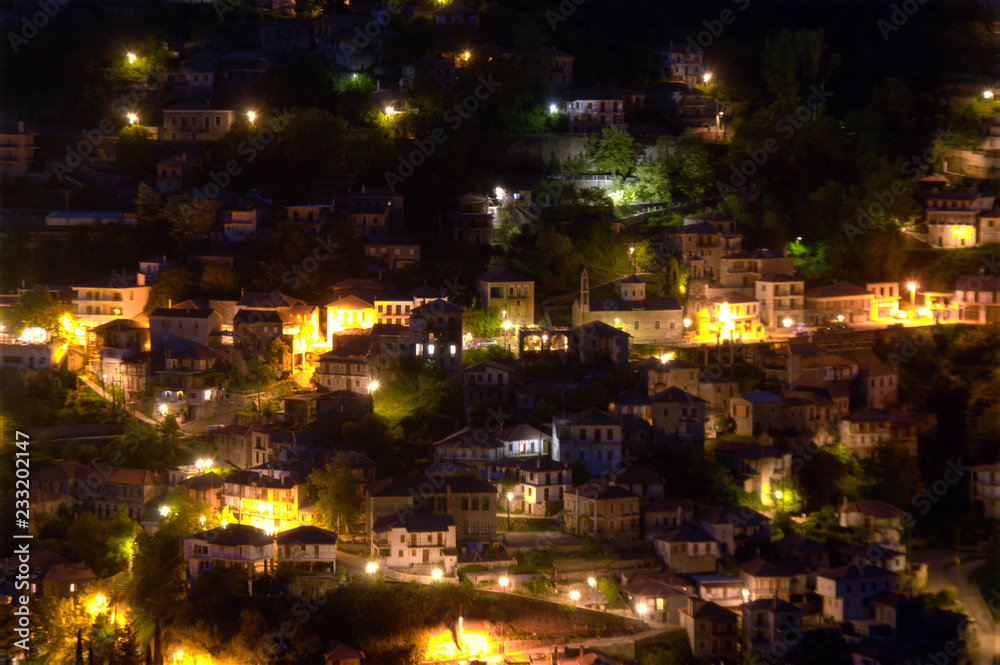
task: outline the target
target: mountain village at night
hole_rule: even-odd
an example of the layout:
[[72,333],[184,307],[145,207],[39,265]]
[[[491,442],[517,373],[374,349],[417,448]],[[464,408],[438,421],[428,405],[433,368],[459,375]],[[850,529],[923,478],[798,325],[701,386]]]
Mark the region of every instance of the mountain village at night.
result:
[[1000,663],[1000,292],[999,8],[992,0],[384,0],[17,0],[0,10],[5,32],[0,141],[0,304],[4,634],[0,665],[962,665]]

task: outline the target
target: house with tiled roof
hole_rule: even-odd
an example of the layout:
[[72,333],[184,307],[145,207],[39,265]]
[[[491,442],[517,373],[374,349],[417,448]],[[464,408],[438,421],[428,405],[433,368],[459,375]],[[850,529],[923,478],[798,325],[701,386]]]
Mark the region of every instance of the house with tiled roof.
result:
[[468,476],[445,476],[437,474],[414,476],[395,476],[378,481],[364,488],[365,502],[366,528],[370,534],[376,521],[387,516],[403,516],[423,512],[451,516],[457,529],[458,547],[467,552],[480,552],[491,543],[496,533],[497,487],[479,478]]
[[[86,563],[74,563],[62,556],[45,549],[31,548],[26,557],[22,554],[14,554],[2,560],[3,584],[3,591],[7,596],[26,595],[36,598],[47,597],[68,597],[96,583],[97,577]],[[19,574],[23,572],[21,567],[26,564],[31,569],[25,580],[19,579]],[[23,581],[29,585],[24,589],[16,584]]]
[[529,326],[535,324],[534,281],[505,268],[494,267],[478,275],[475,280],[475,285],[484,309],[494,309],[500,312],[502,322],[509,322],[513,326]]
[[579,462],[583,463],[591,475],[599,475],[606,470],[619,468],[622,457],[621,423],[618,417],[596,408],[564,417],[553,418],[552,445],[552,456],[554,460],[568,463]]
[[481,402],[495,402],[505,409],[513,407],[516,397],[515,392],[524,370],[520,361],[507,359],[493,360],[488,359],[470,364],[462,369],[462,382],[466,414],[472,406]]
[[639,368],[645,377],[646,390],[649,395],[654,395],[668,388],[677,387],[691,394],[699,394],[699,371],[697,366],[676,357],[664,356],[660,358],[652,357],[642,362]]
[[688,580],[672,573],[640,573],[632,577],[625,586],[624,590],[633,608],[643,605],[647,608],[645,619],[651,622],[680,625],[680,610],[687,608],[689,599],[694,596],[694,585]]
[[643,505],[663,498],[666,480],[659,474],[647,468],[636,466],[629,466],[612,474],[608,480],[608,484],[624,487],[639,497]]
[[913,455],[917,455],[917,423],[913,417],[899,411],[878,409],[866,409],[851,414],[843,419],[839,424],[841,440],[858,458],[863,459],[870,456],[875,447],[883,443],[896,442],[904,446]]
[[74,285],[73,308],[80,325],[88,330],[97,326],[119,319],[138,319],[146,305],[151,287],[147,284],[144,273],[127,273],[115,271],[114,273]]
[[[566,492],[572,487],[572,471],[568,465],[545,456],[537,456],[532,458],[512,460],[517,482],[513,489],[514,498],[512,504],[513,509],[520,507],[525,514],[536,516],[553,516],[563,509]],[[500,502],[506,506],[507,496],[502,496]]]
[[715,603],[692,599],[688,608],[680,611],[681,619],[687,633],[688,641],[695,658],[716,662],[735,663],[740,655],[740,649],[738,628],[739,618],[737,614]]
[[774,251],[765,248],[747,251],[737,251],[724,255],[720,263],[719,282],[723,288],[739,290],[751,295],[755,288],[755,284],[762,276],[779,274],[790,275],[794,273],[794,265],[791,257],[786,255],[783,251]]
[[364,653],[337,640],[330,640],[323,649],[323,665],[362,665],[365,659]]
[[870,320],[874,305],[874,294],[865,288],[844,282],[811,288],[805,291],[805,310],[806,326],[820,326],[830,323],[843,323],[847,324],[864,323]]
[[317,359],[314,378],[317,384],[331,391],[346,390],[361,394],[369,393],[374,379],[374,370],[371,356],[373,351],[373,340],[368,335],[344,339],[334,349],[321,355]]
[[961,190],[938,190],[928,194],[924,201],[927,223],[929,244],[936,247],[953,248],[975,246],[981,242],[977,235],[980,214],[993,208],[996,197],[983,194],[973,188]]
[[392,514],[386,515],[374,521],[371,532],[372,554],[380,557],[387,566],[394,568],[413,567],[417,565],[438,565],[446,571],[451,571],[457,563],[458,555],[455,521],[450,514],[412,513],[400,515]]
[[682,340],[684,335],[683,308],[675,298],[667,296],[648,296],[646,292],[646,282],[636,275],[618,282],[618,297],[602,298],[591,296],[589,273],[584,269],[581,274],[580,291],[578,299],[574,301],[572,309],[574,327],[598,321],[630,333],[635,343],[663,344]]
[[692,524],[694,517],[694,512],[690,501],[686,499],[658,499],[648,504],[642,509],[644,534],[656,534],[672,527]]
[[955,296],[959,309],[959,318],[962,322],[983,324],[988,323],[996,324],[1000,319],[1000,277],[996,276],[963,275],[958,278],[955,287]]
[[223,477],[213,471],[183,479],[178,484],[186,489],[191,500],[197,503],[206,503],[216,510],[221,510],[223,504],[222,495],[224,482]]
[[781,405],[782,401],[780,397],[768,391],[757,391],[744,393],[732,399],[730,416],[735,423],[735,433],[742,436],[758,436],[766,432],[780,431],[783,427]]
[[594,483],[587,483],[578,487],[566,490],[564,503],[566,528],[571,533],[587,536],[595,540],[606,541],[622,545],[635,541],[639,536],[639,497],[624,487]]
[[224,480],[222,496],[223,505],[229,507],[241,524],[250,524],[271,533],[309,524],[313,521],[311,512],[302,510],[306,506],[308,497],[307,476],[304,472],[295,472],[276,478],[263,471],[249,469],[229,474]]
[[793,662],[802,652],[802,640],[789,638],[801,633],[802,625],[803,611],[785,600],[770,598],[759,598],[746,603],[741,608],[743,635],[747,648],[755,652],[777,653],[779,643],[784,648],[782,652],[786,662]]
[[816,592],[822,599],[822,613],[824,618],[829,618],[838,622],[874,618],[875,609],[869,601],[887,591],[895,591],[897,582],[897,574],[880,568],[862,564],[850,565],[816,573]]
[[758,543],[770,537],[770,518],[746,506],[717,506],[703,513],[698,519],[698,525],[720,543],[720,551],[724,554],[733,554],[740,550],[755,550]]
[[688,449],[703,450],[705,437],[706,404],[704,400],[678,387],[671,387],[657,393],[651,397],[653,421],[653,441],[656,446],[663,447],[676,452],[682,452]]
[[750,441],[727,440],[720,443],[713,448],[716,461],[730,469],[734,474],[738,482],[742,482],[744,491],[753,493],[760,497],[764,505],[769,505],[773,499],[774,488],[789,479],[791,473],[792,453],[776,447]]
[[166,475],[143,469],[124,467],[114,467],[109,473],[101,472],[92,473],[78,486],[77,495],[88,510],[103,518],[109,517],[121,508],[125,510],[129,517],[137,521],[142,521],[144,517],[144,508],[147,503],[165,493],[169,487]]
[[652,538],[653,548],[658,558],[672,571],[685,574],[693,573],[716,572],[717,560],[720,555],[719,544],[710,534],[700,528],[689,526],[678,526],[666,530]]
[[804,566],[794,561],[781,561],[769,562],[757,556],[740,566],[740,577],[751,601],[763,598],[774,598],[794,602],[803,602],[808,589],[807,584],[807,572]]
[[465,427],[434,443],[433,448],[434,461],[439,469],[448,463],[453,463],[479,470],[485,477],[487,467],[493,462],[497,461],[501,455],[502,445],[494,432],[490,432],[483,428]]
[[728,219],[723,220],[694,217],[685,218],[682,226],[665,231],[662,236],[662,243],[664,251],[670,254],[680,254],[683,258],[685,265],[689,266],[689,278],[711,281],[718,280],[721,274],[721,257],[741,250],[743,236],[734,231]]
[[775,544],[778,551],[790,560],[796,561],[808,569],[828,568],[830,564],[830,551],[828,546],[797,533],[791,532]]
[[787,273],[766,273],[756,277],[753,285],[754,295],[760,305],[760,321],[772,332],[789,329],[805,323],[804,279],[793,272]]
[[875,499],[862,499],[843,504],[837,508],[841,527],[863,529],[870,535],[868,542],[881,543],[893,546],[899,545],[904,527],[902,521],[903,511],[883,501]]
[[321,573],[331,574],[335,572],[338,533],[312,525],[304,525],[281,531],[275,535],[276,555],[278,563],[286,562],[292,565],[299,575]]
[[258,577],[270,574],[274,572],[275,546],[274,537],[264,530],[250,525],[231,523],[182,538],[183,554],[188,564],[188,574],[192,587],[196,587],[198,577],[207,571],[219,568],[232,570],[249,583]]

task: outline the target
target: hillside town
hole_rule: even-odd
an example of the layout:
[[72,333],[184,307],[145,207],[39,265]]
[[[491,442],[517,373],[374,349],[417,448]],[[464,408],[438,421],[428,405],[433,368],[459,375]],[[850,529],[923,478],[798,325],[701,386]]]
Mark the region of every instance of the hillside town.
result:
[[[3,86],[14,91],[3,113],[3,291],[0,295],[4,447],[4,663],[401,665],[413,663],[946,665],[1000,660],[1000,454],[997,154],[995,8],[984,3],[930,5],[898,25],[888,2],[859,2],[854,15],[811,26],[833,3],[639,3],[622,14],[609,2],[289,2],[85,2],[57,6],[48,28],[16,5],[2,16],[11,36]],[[936,92],[920,99],[906,87],[920,39],[939,40],[956,52],[924,73]],[[885,60],[851,84],[842,71],[866,61],[875,48]],[[85,37],[76,45],[66,35],[101,22],[110,38]],[[67,60],[65,76],[33,57],[46,49]],[[855,45],[850,23],[871,18],[870,35]]]

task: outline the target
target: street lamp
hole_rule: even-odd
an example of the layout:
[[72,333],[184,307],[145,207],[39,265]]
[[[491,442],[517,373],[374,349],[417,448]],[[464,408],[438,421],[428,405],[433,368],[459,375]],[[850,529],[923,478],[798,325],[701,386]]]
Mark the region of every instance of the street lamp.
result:
[[741,591],[744,603],[748,602],[749,597],[750,593],[748,589],[744,587]]
[[183,651],[179,650],[174,653],[174,663],[177,663],[178,661],[183,662]]
[[645,620],[645,616],[648,610],[648,606],[644,603],[640,603],[636,606],[636,610],[640,617],[640,619],[644,625]]
[[378,564],[375,562],[369,562],[366,566],[366,572],[369,574],[374,576],[378,569]]
[[369,391],[369,392],[373,393],[379,389],[380,385],[380,384],[379,380],[375,379],[374,379],[370,382]]
[[994,95],[995,94],[991,90],[987,90],[983,92],[983,97],[986,99],[991,99]]
[[160,507],[159,511],[161,515],[161,516],[166,517],[169,515],[170,511],[169,506],[165,505],[164,505]]
[[498,583],[505,592],[507,587],[509,583],[509,581],[508,577],[504,576],[503,576],[498,579]]
[[558,108],[556,104],[552,102],[549,106],[549,110],[550,114],[554,115],[558,113]]
[[431,575],[433,579],[437,581],[441,579],[443,575],[443,573],[441,569],[434,569]]
[[136,54],[132,52],[128,52],[127,55],[127,59],[129,63],[130,64],[134,64],[134,63],[136,59]]
[[508,528],[508,532],[512,531],[511,530],[511,519],[510,515],[511,507],[511,503],[513,500],[514,496],[513,492],[507,492],[507,498]]
[[127,112],[126,116],[130,125],[137,124],[138,120],[137,114],[132,112]]
[[788,318],[787,317],[783,319],[783,326],[787,328],[792,326],[794,321],[790,318]]
[[587,582],[592,591],[592,601],[596,601],[594,595],[596,592],[596,588],[597,580],[592,576],[587,578]]
[[390,105],[385,108],[385,113],[387,118],[391,118],[392,115],[396,112],[393,106],[391,105]]
[[253,125],[255,122],[256,116],[257,116],[256,112],[252,110],[248,110],[246,115],[248,120],[249,124]]
[[709,83],[713,76],[712,72],[705,72],[703,75],[703,80],[705,84]]
[[907,290],[909,290],[911,298],[911,308],[915,303],[915,292],[918,287],[917,283],[910,281],[906,286]]
[[580,595],[579,591],[573,589],[570,593],[570,598],[575,604],[578,600],[579,602]]

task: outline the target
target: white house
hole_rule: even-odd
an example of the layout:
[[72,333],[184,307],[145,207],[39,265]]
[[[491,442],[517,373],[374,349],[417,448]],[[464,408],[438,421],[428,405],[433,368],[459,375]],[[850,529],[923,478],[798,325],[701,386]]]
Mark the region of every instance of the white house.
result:
[[183,540],[183,552],[188,565],[190,579],[193,587],[201,574],[215,568],[232,568],[246,576],[249,584],[258,574],[266,574],[272,570],[275,551],[274,538],[262,529],[247,525],[236,524],[227,525],[187,536]]
[[568,463],[583,462],[591,475],[599,475],[607,470],[616,470],[621,462],[621,421],[607,412],[596,409],[590,409],[584,412],[553,420],[552,455],[554,460]]
[[836,622],[874,618],[874,608],[869,601],[883,592],[895,590],[897,582],[897,573],[863,564],[844,566],[816,574],[816,593],[822,597],[824,617],[832,618]]
[[453,569],[457,563],[458,555],[455,520],[450,515],[423,513],[386,515],[374,521],[371,534],[373,546],[377,548],[379,556],[383,558],[387,566],[391,568],[411,567],[415,565],[439,565],[446,571]]

